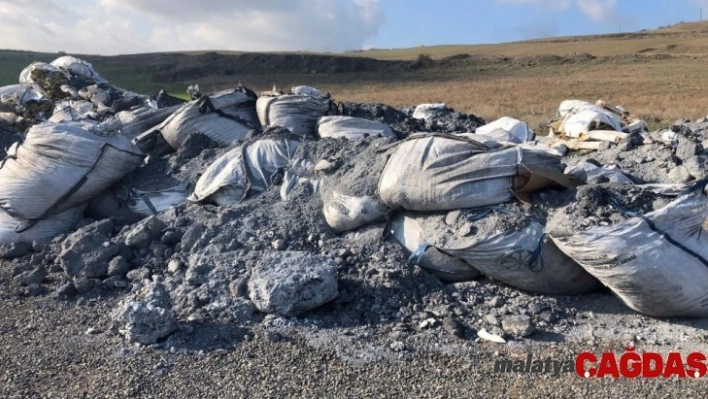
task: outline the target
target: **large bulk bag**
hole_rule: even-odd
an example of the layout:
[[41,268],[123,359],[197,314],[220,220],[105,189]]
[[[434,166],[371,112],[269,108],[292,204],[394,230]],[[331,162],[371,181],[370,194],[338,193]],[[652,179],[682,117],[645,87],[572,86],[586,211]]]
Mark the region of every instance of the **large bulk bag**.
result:
[[469,264],[460,259],[450,255],[427,243],[424,232],[418,220],[414,214],[408,214],[400,213],[393,218],[390,229],[392,236],[404,247],[411,253],[411,260],[413,260],[422,268],[437,275],[444,282],[457,282],[473,280],[480,276],[479,271],[474,268]]
[[275,97],[260,97],[257,102],[257,111],[260,122],[263,127],[280,126],[288,129],[291,133],[302,137],[315,135],[317,122],[320,117],[330,114],[335,108],[330,98],[302,95],[288,94]]
[[63,56],[56,59],[49,64],[53,66],[69,72],[75,76],[87,79],[99,84],[108,82],[94,70],[92,64],[84,60],[71,56]]
[[123,178],[142,163],[144,154],[125,137],[114,134],[99,135],[85,129],[79,124],[61,124],[43,123],[34,126],[29,130],[23,142],[13,144],[8,151],[8,156],[0,165],[0,206],[14,217],[25,219],[41,219],[50,214],[60,212],[92,198]]
[[482,126],[478,127],[475,132],[484,135],[491,137],[499,137],[498,141],[505,141],[515,143],[525,143],[533,140],[535,136],[532,130],[527,123],[507,116],[501,118]]
[[662,209],[643,215],[625,213],[632,218],[613,226],[600,226],[568,236],[552,238],[561,250],[576,261],[611,290],[629,307],[643,314],[659,317],[687,316],[708,317],[708,235],[705,230],[708,217],[708,200],[702,191],[681,197]]
[[417,134],[400,143],[388,162],[380,179],[378,189],[380,201],[391,208],[419,211],[438,211],[489,206],[509,201],[515,194],[538,189],[554,183],[570,184],[569,179],[560,172],[560,155],[541,149],[505,146],[493,150],[483,144],[464,136],[444,134]]
[[415,215],[420,226],[423,238],[429,244],[450,255],[461,259],[489,277],[515,287],[536,293],[554,295],[571,295],[591,292],[601,287],[600,283],[569,257],[564,255],[545,234],[543,224],[520,213],[511,213],[507,219],[497,216],[495,212],[509,212],[508,210],[491,208],[477,211],[468,211],[465,216],[472,221],[466,223],[458,221],[448,224],[448,214]]
[[119,130],[121,134],[132,139],[141,134],[150,130],[157,125],[163,122],[171,115],[179,109],[182,105],[177,105],[169,107],[157,109],[147,105],[134,109],[123,111],[116,113],[114,117],[100,124],[98,129],[103,130]]
[[324,201],[323,212],[327,224],[337,233],[352,231],[364,226],[384,219],[388,213],[388,208],[383,205],[375,199],[367,196],[361,197],[347,196],[334,191],[331,199]]
[[21,84],[15,84],[13,85],[9,85],[0,87],[0,101],[4,102],[6,98],[9,98],[15,95],[20,92],[21,88]]
[[35,242],[42,243],[46,243],[52,240],[56,236],[70,232],[81,219],[85,208],[85,204],[80,204],[38,221],[32,222],[16,219],[0,208],[0,245],[5,245],[22,242],[29,243]]
[[367,136],[375,136],[396,138],[396,134],[393,131],[390,126],[376,121],[361,118],[346,116],[324,116],[319,119],[317,123],[317,132],[320,138],[345,138],[349,140],[355,140]]
[[53,114],[48,120],[49,122],[62,123],[82,120],[85,119],[96,119],[98,116],[94,109],[94,105],[90,102],[81,100],[77,101],[71,100],[65,100],[55,103]]
[[226,205],[236,203],[246,198],[251,191],[258,192],[264,191],[272,185],[276,174],[289,164],[298,146],[298,142],[294,140],[282,139],[262,139],[251,144],[237,147],[218,158],[208,167],[198,180],[193,193],[187,200],[194,202],[210,201],[220,205]]
[[178,150],[191,133],[202,133],[221,146],[227,146],[246,137],[247,133],[251,130],[261,128],[255,110],[256,97],[253,92],[243,87],[225,90],[190,102],[183,105],[159,125],[135,138],[134,142],[141,148],[150,150],[150,146],[144,144],[155,140],[153,136],[159,133],[172,149]]

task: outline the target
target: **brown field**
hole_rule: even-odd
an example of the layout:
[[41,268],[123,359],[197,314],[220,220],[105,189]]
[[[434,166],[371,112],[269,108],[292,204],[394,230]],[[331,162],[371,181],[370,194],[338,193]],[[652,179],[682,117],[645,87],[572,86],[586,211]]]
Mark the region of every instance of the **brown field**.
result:
[[[118,86],[145,93],[163,89],[182,96],[187,85],[198,82],[204,91],[212,91],[241,83],[257,91],[269,89],[275,84],[282,89],[292,85],[309,84],[331,92],[337,101],[373,101],[401,107],[427,102],[444,102],[457,110],[477,115],[490,120],[506,115],[525,120],[539,133],[545,132],[544,123],[554,115],[560,101],[571,98],[593,101],[600,99],[622,105],[633,114],[648,121],[655,128],[682,118],[694,119],[708,115],[708,78],[704,67],[708,58],[708,22],[680,24],[655,30],[621,34],[559,38],[491,45],[457,45],[388,50],[376,50],[338,54],[213,52],[165,53],[110,57],[86,56],[100,73]],[[20,70],[32,60],[50,61],[58,55],[0,51],[0,85],[15,83]],[[364,57],[364,67],[352,67],[352,57]],[[300,61],[309,57],[313,62]]]

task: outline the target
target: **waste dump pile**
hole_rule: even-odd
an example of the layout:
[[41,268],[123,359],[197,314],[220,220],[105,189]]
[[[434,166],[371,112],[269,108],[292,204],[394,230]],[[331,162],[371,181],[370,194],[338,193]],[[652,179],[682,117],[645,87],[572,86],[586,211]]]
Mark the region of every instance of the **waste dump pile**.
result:
[[116,291],[125,295],[113,315],[116,332],[136,343],[172,347],[188,341],[196,329],[214,322],[247,326],[259,323],[277,328],[330,329],[386,325],[398,331],[389,351],[402,351],[405,336],[425,330],[462,338],[502,339],[527,337],[535,331],[561,331],[571,312],[558,307],[554,295],[579,295],[609,289],[634,311],[657,316],[707,316],[708,255],[702,234],[708,210],[705,188],[708,122],[684,123],[653,133],[622,108],[605,102],[564,101],[551,124],[552,137],[537,137],[526,123],[508,116],[488,123],[475,116],[458,113],[443,104],[424,104],[403,111],[383,104],[337,103],[331,94],[304,85],[259,96],[243,85],[208,94],[190,86],[191,101],[183,103],[163,92],[147,97],[113,87],[84,61],[64,56],[50,64],[34,63],[21,73],[18,85],[1,89],[2,141],[14,141],[0,167],[0,255],[13,265],[18,289],[25,295],[49,294],[62,298]]

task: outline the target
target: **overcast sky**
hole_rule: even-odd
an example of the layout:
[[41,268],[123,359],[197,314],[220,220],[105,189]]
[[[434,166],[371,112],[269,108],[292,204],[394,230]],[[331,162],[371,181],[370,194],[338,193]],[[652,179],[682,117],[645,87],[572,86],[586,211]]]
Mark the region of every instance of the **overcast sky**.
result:
[[389,0],[70,0],[0,0],[0,48],[57,52],[104,54],[190,50],[231,50],[264,51],[288,50],[339,51],[366,48],[412,47],[422,45],[492,43],[552,36],[631,31],[699,19],[699,7],[704,7],[708,19],[708,0]]

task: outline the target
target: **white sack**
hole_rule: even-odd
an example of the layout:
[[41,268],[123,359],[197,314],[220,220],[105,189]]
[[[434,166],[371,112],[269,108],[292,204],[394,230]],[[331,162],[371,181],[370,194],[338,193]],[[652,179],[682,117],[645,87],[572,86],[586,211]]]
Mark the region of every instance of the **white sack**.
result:
[[393,237],[412,254],[411,259],[416,261],[419,266],[424,269],[434,273],[444,282],[455,282],[472,280],[479,277],[480,273],[470,265],[462,260],[441,251],[437,248],[428,244],[425,239],[425,234],[420,224],[414,214],[408,214],[400,213],[394,217],[391,226],[391,232]]
[[[484,219],[492,217],[490,211],[480,211],[476,222],[471,224],[485,230],[476,234],[468,235],[462,222],[451,226],[446,225],[446,214],[418,215],[416,218],[421,227],[423,239],[443,252],[461,259],[489,277],[520,289],[543,294],[564,295],[579,294],[597,290],[601,284],[571,259],[563,254],[544,233],[544,226],[537,221],[530,219],[520,223],[518,227],[507,227],[503,225],[489,226]],[[523,220],[526,216],[519,214],[519,220]]]
[[413,113],[412,117],[417,119],[421,119],[427,122],[432,122],[439,114],[447,109],[446,104],[442,103],[433,103],[431,104],[421,104],[416,107]]
[[492,150],[480,143],[468,140],[461,136],[424,134],[411,136],[408,140],[401,142],[395,152],[390,158],[380,178],[378,189],[380,200],[390,208],[420,211],[435,211],[482,207],[506,202],[512,199],[514,190],[523,187],[528,180],[528,175],[522,165],[557,170],[560,166],[560,155],[541,149],[514,147]]
[[185,140],[193,133],[203,133],[221,146],[227,146],[246,137],[247,133],[251,130],[260,128],[255,110],[255,99],[250,91],[244,88],[236,88],[222,91],[190,102],[183,105],[159,125],[135,138],[136,143],[142,141],[149,140],[152,135],[159,132],[167,143],[175,150],[179,149]]
[[296,86],[291,88],[291,92],[294,94],[301,95],[306,95],[318,97],[321,96],[321,92],[317,89],[313,87],[305,85],[299,85],[301,86]]
[[75,75],[90,79],[99,84],[104,83],[108,82],[94,70],[92,64],[84,60],[71,56],[62,56],[51,62],[50,65],[67,71]]
[[278,126],[286,128],[292,133],[298,136],[314,136],[316,133],[316,126],[319,118],[328,114],[334,107],[330,99],[305,95],[284,95],[276,97],[260,97],[257,102],[256,106],[259,119],[261,124],[264,128],[274,126]]
[[370,197],[356,197],[339,194],[336,190],[332,195],[331,199],[324,201],[323,212],[327,224],[337,233],[339,233],[356,230],[366,225],[385,219],[389,209],[375,199]]
[[534,133],[527,123],[507,116],[501,118],[482,126],[478,127],[475,132],[484,135],[491,137],[498,137],[496,141],[504,141],[518,144],[531,141],[534,139]]
[[58,235],[70,232],[76,224],[83,216],[85,203],[68,209],[64,211],[46,218],[35,223],[25,230],[29,225],[27,221],[16,219],[0,208],[0,245],[5,245],[22,242],[27,243],[31,243],[35,241],[41,243],[48,243]]
[[614,226],[600,226],[566,237],[552,237],[560,249],[576,261],[611,290],[628,306],[637,311],[651,316],[664,317],[685,316],[708,317],[708,235],[705,230],[708,217],[708,200],[702,192],[681,197],[663,209],[649,213],[644,216],[636,216]]

